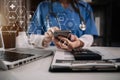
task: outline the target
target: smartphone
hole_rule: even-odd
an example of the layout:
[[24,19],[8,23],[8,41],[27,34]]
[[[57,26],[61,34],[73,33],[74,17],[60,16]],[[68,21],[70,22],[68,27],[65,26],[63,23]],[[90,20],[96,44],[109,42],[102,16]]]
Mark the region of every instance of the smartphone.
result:
[[57,40],[59,35],[60,36],[70,39],[68,40],[70,40],[71,35],[71,31],[69,30],[59,30],[54,32],[54,36]]

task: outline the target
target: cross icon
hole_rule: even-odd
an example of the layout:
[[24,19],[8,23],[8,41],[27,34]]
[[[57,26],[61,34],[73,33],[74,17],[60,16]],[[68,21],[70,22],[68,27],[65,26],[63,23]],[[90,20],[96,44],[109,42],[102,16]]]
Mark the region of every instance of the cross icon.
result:
[[13,3],[12,5],[11,3],[10,8],[14,9],[16,7]]

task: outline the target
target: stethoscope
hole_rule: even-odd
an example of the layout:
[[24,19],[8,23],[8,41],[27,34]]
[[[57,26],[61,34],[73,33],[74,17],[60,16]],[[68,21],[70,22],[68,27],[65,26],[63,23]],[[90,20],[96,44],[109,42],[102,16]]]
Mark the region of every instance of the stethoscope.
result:
[[50,17],[52,14],[55,18],[58,24],[60,31],[61,29],[61,24],[60,24],[58,16],[54,13],[53,12],[49,12],[47,16],[46,17],[46,23],[47,31],[50,27]]
[[[61,25],[59,21],[58,16],[53,12],[52,3],[50,1],[49,9],[50,7],[49,12],[46,17],[46,26],[48,30],[50,27],[50,17],[51,15],[54,16],[57,22],[60,29],[61,31]],[[81,20],[80,19],[80,23],[79,26],[80,30],[85,31],[86,30],[86,26],[85,21],[80,12],[80,8],[79,11],[79,16]],[[79,4],[76,5],[79,7]]]

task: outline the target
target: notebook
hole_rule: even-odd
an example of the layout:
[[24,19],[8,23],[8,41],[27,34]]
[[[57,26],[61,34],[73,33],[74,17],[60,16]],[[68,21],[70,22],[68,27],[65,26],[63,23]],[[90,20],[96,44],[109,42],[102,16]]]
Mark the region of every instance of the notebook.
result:
[[[11,44],[9,41],[9,39],[7,39],[8,37],[8,32],[0,32],[0,69],[3,70],[7,70],[12,69],[17,67],[21,67],[20,66],[34,61],[47,56],[51,55],[53,52],[54,51],[41,49],[33,48],[15,48],[15,41],[12,41],[13,45],[12,43],[12,47],[11,45],[10,47],[9,44]],[[13,35],[12,36],[11,38],[15,38],[15,33],[13,32],[9,32],[9,35]],[[7,47],[4,46],[7,44],[8,46]],[[7,51],[6,49],[4,48],[7,48]],[[4,40],[3,38],[4,36]],[[15,39],[11,39],[13,40]]]
[[[92,59],[86,60],[86,57],[84,61],[83,58],[79,60],[77,59],[76,61],[74,55],[70,52],[65,51],[61,50],[58,50],[56,51],[50,66],[49,71],[52,72],[94,72],[92,71],[97,72],[105,72],[103,71],[107,72],[116,71],[120,71],[120,61],[117,62],[116,60],[112,60],[116,57],[110,57],[112,56],[109,57],[109,55],[105,55],[108,53],[104,53],[103,49],[101,52],[98,47],[98,50],[96,47],[95,49],[97,49],[97,51],[95,51],[94,52],[94,48],[93,48],[89,49],[88,47],[88,52],[92,52],[97,53],[102,56],[102,59],[98,60],[97,59],[95,60],[96,59],[90,60]],[[108,56],[108,57],[104,57],[107,56]]]

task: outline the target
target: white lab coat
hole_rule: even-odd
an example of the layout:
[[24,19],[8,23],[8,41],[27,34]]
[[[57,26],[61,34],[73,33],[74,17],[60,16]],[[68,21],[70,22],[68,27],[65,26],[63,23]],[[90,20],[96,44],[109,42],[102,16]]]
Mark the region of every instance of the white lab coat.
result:
[[[44,35],[42,35],[32,34],[28,37],[25,32],[19,32],[19,34],[17,38],[16,39],[16,47],[19,48],[31,48],[36,47],[43,48],[42,44],[43,38],[44,40]],[[84,46],[82,47],[90,47],[92,45],[93,41],[93,36],[88,34],[89,35],[86,34],[82,36],[79,38],[79,39],[84,42]]]

